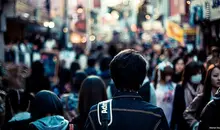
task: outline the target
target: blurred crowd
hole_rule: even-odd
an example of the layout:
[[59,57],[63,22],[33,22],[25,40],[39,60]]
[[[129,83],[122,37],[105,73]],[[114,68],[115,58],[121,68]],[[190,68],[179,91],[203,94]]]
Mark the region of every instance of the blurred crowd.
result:
[[[127,110],[132,108],[127,101],[115,102],[118,92],[137,93],[145,101],[151,104],[152,112],[155,106],[161,108],[165,121],[161,120],[162,124],[155,128],[165,130],[169,129],[174,130],[207,130],[211,127],[216,128],[220,128],[220,113],[218,110],[220,107],[220,94],[218,90],[220,86],[220,48],[216,46],[211,47],[211,51],[208,53],[203,50],[198,50],[194,49],[190,51],[183,47],[173,47],[168,44],[121,44],[112,42],[107,44],[93,44],[89,52],[84,51],[85,46],[79,45],[70,46],[65,49],[58,50],[58,45],[51,39],[44,45],[34,44],[25,39],[23,43],[8,44],[6,48],[6,62],[0,64],[0,114],[1,128],[6,130],[23,129],[36,129],[40,130],[47,129],[61,130],[74,128],[79,130],[88,129],[86,130],[94,129],[98,123],[95,118],[93,124],[91,121],[94,117],[90,111],[91,107],[105,100],[112,99],[113,105],[117,105],[124,104],[125,108],[120,110]],[[42,60],[41,53],[42,48],[48,52],[57,52],[58,61],[53,71],[57,71],[57,75],[46,75],[47,68]],[[111,127],[109,129],[137,129],[141,127],[132,127],[133,122],[125,117],[131,113],[128,111],[123,113],[116,112],[118,122]],[[141,116],[139,111],[138,115],[133,114],[132,118],[136,118],[137,122],[144,128],[153,128],[144,126],[148,120]],[[126,123],[131,127],[124,127],[120,123],[120,119]],[[120,52],[127,49],[133,49],[125,53],[120,55]],[[139,60],[141,55],[144,60],[144,64]],[[136,90],[136,82],[140,83]],[[149,117],[150,119],[154,120],[154,117]]]

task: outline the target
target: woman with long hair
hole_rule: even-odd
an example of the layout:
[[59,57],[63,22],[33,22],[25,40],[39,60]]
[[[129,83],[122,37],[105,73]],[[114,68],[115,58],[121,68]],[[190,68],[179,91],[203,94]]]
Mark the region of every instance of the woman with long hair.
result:
[[26,92],[35,94],[42,90],[50,90],[50,83],[49,78],[44,75],[44,68],[43,64],[39,61],[37,61],[33,63],[31,69],[31,73],[30,78],[29,76],[26,80]]
[[173,81],[172,83],[173,68],[172,64],[169,62],[163,62],[158,65],[158,80],[159,82],[155,84],[156,88],[156,98],[157,106],[162,108],[164,112],[166,117],[169,124],[171,123],[172,112],[173,110],[174,92],[175,92],[176,85]]
[[71,82],[71,86],[65,86],[66,92],[65,94],[61,95],[61,99],[63,106],[64,110],[64,114],[65,118],[69,120],[70,121],[76,117],[77,117],[78,112],[77,111],[78,104],[79,98],[79,93],[81,85],[86,78],[87,78],[87,74],[85,72],[81,71],[77,71],[74,78],[73,78]]
[[219,76],[218,77],[218,72],[220,68],[220,65],[218,64],[214,65],[210,65],[208,69],[204,85],[204,88],[202,93],[198,95],[197,96],[189,106],[188,106],[183,115],[185,120],[187,121],[187,124],[191,127],[189,128],[195,129],[197,128],[199,123],[200,115],[203,109],[206,105],[213,97],[217,90],[220,86],[220,81],[216,82],[216,80]]
[[107,100],[106,89],[105,90],[105,85],[104,81],[100,78],[96,76],[88,76],[90,77],[86,78],[82,84],[80,91],[79,98],[79,103],[78,107],[79,113],[80,115],[72,122],[78,126],[79,130],[82,130],[86,121],[90,108],[94,105],[102,101]]
[[176,84],[180,84],[182,80],[182,77],[185,65],[184,60],[182,57],[179,57],[177,58],[173,61],[174,71],[172,78],[173,82],[178,83]]
[[171,124],[171,129],[175,129],[174,127],[178,128],[176,129],[179,130],[184,130],[189,129],[187,124],[183,117],[183,113],[184,111],[198,94],[201,93],[203,86],[201,83],[202,81],[202,76],[201,72],[202,72],[200,65],[196,62],[192,62],[185,66],[185,68],[183,74],[183,80],[182,85],[178,85],[176,88],[175,93],[173,107],[173,112]]

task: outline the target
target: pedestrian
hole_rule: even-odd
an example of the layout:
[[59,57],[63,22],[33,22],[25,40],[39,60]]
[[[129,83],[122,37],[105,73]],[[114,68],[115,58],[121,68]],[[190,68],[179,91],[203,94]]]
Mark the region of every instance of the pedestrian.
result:
[[164,112],[167,120],[170,126],[172,116],[173,108],[174,94],[177,84],[176,85],[173,81],[172,83],[173,67],[173,65],[169,62],[163,62],[158,65],[158,72],[157,70],[158,80],[160,82],[156,83],[155,82],[156,90],[156,98],[157,106],[163,109]]
[[212,64],[215,64],[219,62],[220,54],[220,48],[216,46],[213,46],[211,51],[211,55],[212,56],[208,57],[207,63],[207,67],[208,67]]
[[98,76],[100,76],[104,81],[107,87],[108,85],[109,84],[111,80],[109,68],[109,65],[111,61],[111,58],[108,56],[104,56],[100,61],[99,65],[100,67],[100,73],[99,71]]
[[[152,104],[156,106],[157,105],[156,102],[156,96],[155,89],[153,85],[150,81],[147,74],[149,73],[146,73],[146,76],[143,82],[142,86],[139,90],[138,92],[143,99],[143,100]],[[146,68],[148,71],[149,66],[148,62],[146,61]]]
[[189,129],[188,124],[187,126],[186,122],[183,117],[183,113],[185,110],[197,95],[202,92],[203,86],[201,83],[202,83],[202,76],[201,71],[202,73],[201,67],[198,63],[193,61],[194,62],[191,62],[187,65],[186,66],[183,73],[183,79],[182,84],[177,86],[176,89],[175,93],[173,106],[174,106],[173,110],[173,114],[171,124],[171,128],[173,129],[177,128],[177,130],[182,130]]
[[69,85],[65,87],[66,91],[66,93],[65,93],[61,96],[61,100],[63,105],[64,111],[64,117],[70,121],[72,121],[72,119],[76,118],[78,114],[78,109],[77,111],[79,99],[79,93],[81,86],[81,85],[85,78],[86,80],[87,74],[85,72],[81,71],[77,71],[74,78],[72,79],[72,83],[69,87]]
[[192,102],[186,109],[183,114],[183,116],[186,121],[188,125],[192,129],[197,129],[197,126],[198,128],[201,113],[204,108],[211,99],[213,99],[213,96],[216,92],[219,87],[220,87],[219,82],[220,65],[218,64],[214,65],[210,65],[210,66],[207,72],[206,79],[204,84],[204,88],[202,93],[196,96],[196,97]]
[[106,89],[104,81],[99,77],[95,76],[88,76],[90,77],[86,78],[82,84],[80,91],[79,98],[79,102],[78,106],[79,116],[72,122],[77,125],[79,130],[83,130],[84,125],[88,116],[89,111],[91,107],[99,102],[106,100],[107,100]]
[[24,130],[27,130],[30,122],[31,120],[31,116],[29,112],[29,108],[30,104],[34,98],[32,95],[28,94],[21,90],[10,90],[7,95],[6,98],[6,114],[5,123],[2,129],[5,130],[9,130],[7,129],[14,130],[20,129]]
[[169,130],[169,127],[162,109],[159,108],[149,103],[143,101],[141,97],[137,92],[140,88],[145,78],[147,72],[146,67],[146,62],[142,55],[136,51],[131,49],[126,50],[122,51],[114,57],[110,64],[110,68],[111,76],[113,80],[118,91],[115,95],[112,100],[108,100],[104,102],[100,102],[99,104],[92,107],[89,113],[87,122],[85,125],[85,130],[99,130],[103,129],[116,130],[131,130],[156,129]]
[[[207,104],[205,108],[203,110],[200,117],[200,121],[199,125],[198,130],[205,130],[216,129],[220,128],[220,124],[219,120],[220,114],[219,110],[220,108],[220,89],[218,89],[218,90],[214,97],[213,96],[213,100]],[[220,87],[220,83],[219,85],[220,80],[219,75],[220,77],[220,69],[217,75],[216,73],[216,77],[217,76],[219,81],[215,83]]]
[[78,62],[74,62],[71,64],[70,71],[72,79],[74,76],[75,78],[75,74],[78,70],[82,69],[81,68]]
[[44,75],[44,67],[42,63],[39,61],[37,61],[33,63],[31,69],[31,74],[26,80],[26,84],[25,86],[26,92],[35,94],[42,90],[50,90],[50,83],[49,78]]
[[174,70],[174,72],[172,77],[172,81],[177,84],[181,84],[183,72],[185,67],[184,59],[181,57],[176,58],[173,62]]
[[97,75],[97,71],[95,67],[96,63],[96,59],[92,57],[89,57],[87,63],[87,69],[86,67],[85,72],[89,75]]
[[31,115],[32,121],[29,126],[29,130],[68,130],[69,128],[69,123],[63,116],[63,107],[61,101],[58,96],[54,93],[50,91],[44,90],[42,90],[36,94],[35,99],[34,99],[32,104],[31,105]]

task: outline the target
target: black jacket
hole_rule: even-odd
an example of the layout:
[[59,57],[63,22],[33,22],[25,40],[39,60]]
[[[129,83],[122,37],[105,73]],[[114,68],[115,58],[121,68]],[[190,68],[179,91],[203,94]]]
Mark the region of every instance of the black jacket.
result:
[[[144,101],[141,97],[141,96],[136,93],[132,92],[117,92],[114,97],[112,101],[112,118],[113,120],[111,124],[108,128],[108,130],[169,130],[169,127],[163,111],[162,109],[152,105]],[[96,105],[92,107],[90,112],[88,116],[88,119],[85,125],[85,129],[88,130],[100,130],[102,129],[97,119],[98,119],[97,114],[97,105]]]
[[187,123],[186,122],[183,117],[183,112],[184,112],[186,108],[185,97],[184,91],[184,87],[180,85],[179,84],[176,88],[175,93],[173,105],[173,110],[171,124],[171,130],[187,130],[191,129],[189,128]]
[[213,100],[209,102],[203,110],[201,114],[200,122],[199,124],[199,128],[197,129],[201,130],[218,129],[220,129],[220,90],[219,89],[217,93],[214,97]]

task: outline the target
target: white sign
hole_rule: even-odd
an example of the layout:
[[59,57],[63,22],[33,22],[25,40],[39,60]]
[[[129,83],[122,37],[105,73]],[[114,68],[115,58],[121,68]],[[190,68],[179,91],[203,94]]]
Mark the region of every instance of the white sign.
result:
[[207,8],[205,8],[204,13],[207,13],[207,11],[210,11],[210,21],[212,21],[220,19],[220,0],[206,0],[208,1],[204,2],[203,6],[205,6],[205,3],[208,2],[209,2],[210,8],[209,6],[210,10]]

